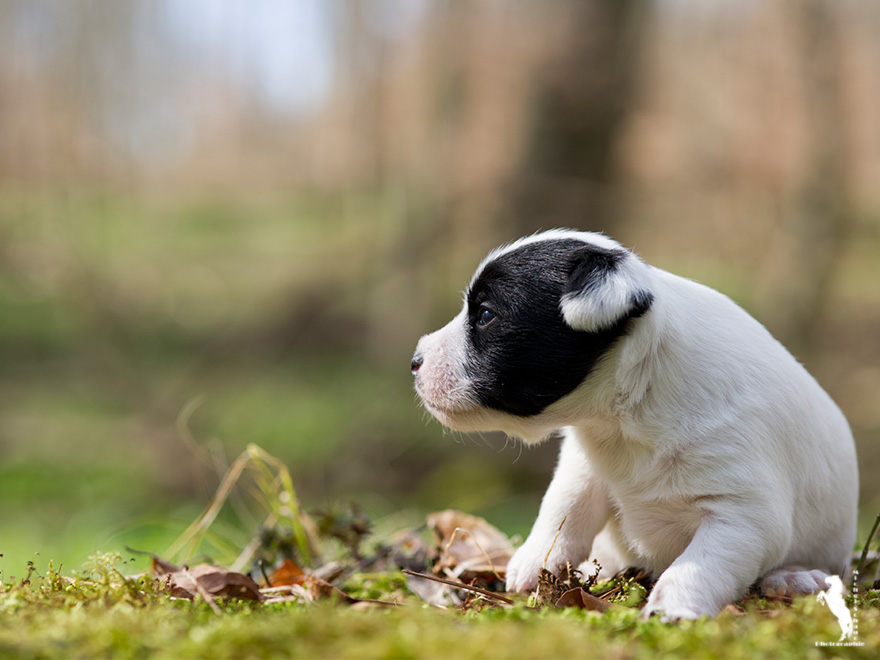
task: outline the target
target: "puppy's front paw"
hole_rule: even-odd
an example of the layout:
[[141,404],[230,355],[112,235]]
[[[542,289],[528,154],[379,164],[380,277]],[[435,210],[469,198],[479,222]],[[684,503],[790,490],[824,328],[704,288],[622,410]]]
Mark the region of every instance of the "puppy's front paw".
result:
[[527,542],[515,552],[507,566],[506,581],[506,591],[529,591],[536,588],[540,571],[544,564],[544,559],[547,553],[545,548],[543,553],[533,550]]
[[683,620],[692,620],[700,618],[702,614],[691,609],[687,608],[680,608],[650,607],[646,605],[642,613],[642,617],[645,621],[653,616],[658,616],[663,623],[674,623]]
[[711,586],[702,588],[677,579],[674,573],[667,572],[660,577],[652,590],[647,602],[642,611],[643,620],[658,615],[664,623],[682,620],[693,620],[705,615],[713,616],[718,613],[723,598],[716,594],[711,593]]
[[692,607],[673,598],[661,599],[653,600],[649,599],[642,611],[642,618],[646,620],[654,616],[658,616],[663,623],[673,623],[682,620],[690,620],[697,619],[706,614]]
[[506,578],[506,587],[508,591],[530,591],[537,587],[540,572],[543,567],[555,571],[558,566],[571,558],[566,550],[566,544],[559,539],[554,544],[554,539],[541,537],[537,539],[530,536],[523,545],[516,551],[508,564]]

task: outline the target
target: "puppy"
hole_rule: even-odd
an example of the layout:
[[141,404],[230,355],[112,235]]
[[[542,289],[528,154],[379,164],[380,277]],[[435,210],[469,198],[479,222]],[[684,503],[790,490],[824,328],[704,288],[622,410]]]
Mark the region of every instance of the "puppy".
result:
[[509,590],[533,590],[541,568],[597,559],[607,577],[630,565],[648,570],[656,579],[643,615],[661,614],[666,621],[711,616],[741,596],[756,582],[770,595],[795,595],[823,590],[826,576],[844,571],[855,539],[858,479],[854,441],[842,412],[807,372],[765,328],[723,294],[651,266],[601,234],[554,230],[526,238],[492,252],[479,266],[467,290],[462,311],[443,328],[421,338],[411,364],[417,393],[426,408],[444,425],[460,431],[500,430],[533,445],[562,430],[560,459],[530,535],[508,564],[507,583]]

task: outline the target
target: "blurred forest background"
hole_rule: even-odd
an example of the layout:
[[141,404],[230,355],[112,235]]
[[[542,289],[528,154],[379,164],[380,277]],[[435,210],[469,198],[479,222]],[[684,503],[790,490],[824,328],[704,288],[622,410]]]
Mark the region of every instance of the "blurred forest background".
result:
[[30,558],[76,568],[91,552],[133,546],[160,552],[208,501],[227,465],[250,442],[286,461],[306,509],[354,498],[376,517],[455,506],[485,516],[509,533],[527,533],[555,461],[556,443],[525,451],[492,434],[474,438],[445,433],[415,403],[408,364],[417,339],[454,316],[473,268],[490,248],[529,232],[559,226],[607,232],[654,264],[718,288],[745,307],[791,348],[839,403],[853,426],[860,450],[863,519],[880,512],[880,5],[871,0],[552,0],[248,0],[0,0],[0,572],[19,575]]

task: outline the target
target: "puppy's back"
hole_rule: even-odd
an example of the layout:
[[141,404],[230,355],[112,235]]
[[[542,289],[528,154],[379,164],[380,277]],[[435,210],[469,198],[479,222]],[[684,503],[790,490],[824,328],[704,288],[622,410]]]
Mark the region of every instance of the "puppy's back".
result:
[[[754,487],[768,497],[792,498],[786,509],[792,512],[788,563],[825,567],[836,573],[844,568],[855,537],[858,490],[858,475],[854,441],[848,423],[837,405],[808,372],[758,321],[727,297],[712,289],[658,269],[651,269],[656,299],[650,314],[639,322],[654,325],[644,330],[642,370],[650,362],[652,392],[643,403],[652,407],[651,414],[665,416],[662,426],[700,439],[709,458],[714,451],[721,461],[726,453],[724,443],[738,443],[754,466],[754,479],[767,481]],[[719,465],[720,470],[737,470],[741,467]],[[743,477],[748,478],[748,466],[743,467]]]

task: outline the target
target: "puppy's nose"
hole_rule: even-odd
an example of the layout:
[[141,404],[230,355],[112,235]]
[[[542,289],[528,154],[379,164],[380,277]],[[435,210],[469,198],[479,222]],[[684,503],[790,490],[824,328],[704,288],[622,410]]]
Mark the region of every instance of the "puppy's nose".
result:
[[413,357],[411,363],[411,370],[414,376],[418,372],[424,361],[423,357],[420,352],[416,352]]

